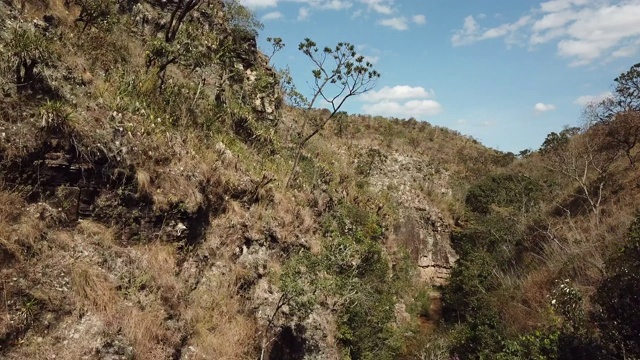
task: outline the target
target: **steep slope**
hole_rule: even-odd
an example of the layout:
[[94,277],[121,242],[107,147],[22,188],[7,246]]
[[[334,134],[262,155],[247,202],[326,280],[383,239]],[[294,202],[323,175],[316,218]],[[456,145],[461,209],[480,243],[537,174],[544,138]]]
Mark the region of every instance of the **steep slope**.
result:
[[420,320],[432,316],[424,292],[445,282],[456,256],[447,240],[470,178],[506,164],[510,158],[450,131],[415,122],[351,116],[343,123],[330,125],[306,147],[290,188],[284,187],[294,161],[296,132],[313,112],[284,106],[278,78],[254,44],[258,24],[245,9],[230,1],[197,2],[177,26],[172,19],[192,2],[140,2],[89,0],[76,2],[32,1],[0,3],[3,67],[0,130],[0,354],[3,358],[198,359],[312,359],[412,356],[412,345],[423,331]]

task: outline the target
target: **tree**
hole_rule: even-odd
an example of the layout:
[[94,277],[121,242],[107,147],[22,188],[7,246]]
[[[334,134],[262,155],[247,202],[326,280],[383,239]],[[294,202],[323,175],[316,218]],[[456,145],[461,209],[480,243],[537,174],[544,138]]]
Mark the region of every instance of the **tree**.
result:
[[540,154],[547,154],[552,153],[556,151],[561,151],[563,147],[567,146],[569,142],[571,137],[579,133],[580,129],[576,127],[565,127],[560,133],[552,132],[548,134],[543,143],[540,149]]
[[252,11],[241,4],[236,0],[224,0],[225,13],[233,35],[237,38],[255,37],[258,35],[258,31],[263,29],[264,25],[257,19]]
[[325,127],[327,123],[337,115],[344,104],[348,99],[371,90],[375,85],[380,73],[373,68],[373,64],[357,53],[354,45],[347,42],[340,42],[334,48],[326,47],[320,50],[315,42],[308,38],[299,44],[299,50],[311,60],[315,67],[312,71],[313,79],[311,100],[305,106],[309,110],[315,106],[317,101],[324,101],[329,108],[329,114],[321,117],[315,122],[311,124],[311,128],[307,131],[308,117],[303,122],[300,139],[297,144],[297,149],[294,163],[286,184],[289,187],[300,160],[302,152],[306,144]]
[[152,67],[156,67],[156,73],[160,80],[160,92],[164,88],[166,69],[173,64],[180,64],[192,70],[204,67],[212,63],[216,55],[214,48],[219,47],[220,42],[209,29],[200,24],[186,20],[186,16],[191,12],[197,9],[202,0],[178,0],[175,5],[162,38],[158,37],[150,43],[150,47],[146,54],[146,65],[148,70]]
[[269,54],[268,58],[269,63],[274,55],[285,47],[285,44],[282,39],[278,37],[274,38],[269,37],[266,39],[268,43],[270,43],[272,47],[270,55]]
[[619,151],[624,153],[629,160],[631,166],[635,167],[635,161],[633,150],[640,139],[640,63],[632,66],[628,71],[623,73],[616,78],[615,92],[612,96],[594,104],[590,104],[585,111],[585,116],[602,134],[604,138],[603,145],[603,151]]
[[84,32],[88,26],[96,26],[99,24],[109,25],[116,12],[115,2],[111,0],[76,0],[76,4],[81,7],[81,11],[75,21],[84,23],[82,31]]
[[640,111],[640,63],[639,63],[632,66],[628,71],[621,74],[614,80],[616,83],[615,91],[618,105],[622,110],[629,111]]
[[619,151],[623,152],[629,161],[630,167],[635,167],[635,155],[633,151],[636,146],[640,141],[640,111],[628,110],[616,114],[606,125],[602,125],[602,130],[604,138],[602,151]]
[[177,0],[174,8],[171,14],[169,21],[165,30],[165,42],[171,43],[175,40],[179,30],[184,20],[187,15],[198,7],[203,0]]
[[601,205],[603,198],[603,189],[609,179],[608,173],[611,166],[617,158],[618,152],[602,151],[602,138],[597,131],[593,131],[587,127],[582,128],[567,128],[559,134],[553,133],[548,135],[540,151],[544,158],[547,168],[557,172],[577,184],[579,189],[575,196],[586,201],[588,209],[594,215],[596,226],[599,226],[599,218]]

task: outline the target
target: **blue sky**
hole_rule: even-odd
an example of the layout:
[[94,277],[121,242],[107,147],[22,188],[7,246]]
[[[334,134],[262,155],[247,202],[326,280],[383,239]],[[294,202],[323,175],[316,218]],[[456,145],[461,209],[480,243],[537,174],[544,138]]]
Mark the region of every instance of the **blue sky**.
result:
[[482,141],[485,145],[505,151],[517,152],[526,148],[537,149],[549,132],[561,130],[564,125],[578,125],[581,121],[581,112],[587,102],[610,93],[614,78],[640,60],[640,0],[609,1],[605,0],[551,0],[545,1],[496,0],[240,0],[244,5],[250,7],[265,25],[259,39],[260,48],[268,50],[267,37],[281,37],[288,46],[272,58],[275,67],[289,66],[299,89],[308,93],[312,65],[297,49],[297,44],[307,36],[323,47],[346,41],[357,46],[359,52],[373,62],[382,75],[375,89],[348,102],[343,109],[352,113],[414,118],[457,130]]

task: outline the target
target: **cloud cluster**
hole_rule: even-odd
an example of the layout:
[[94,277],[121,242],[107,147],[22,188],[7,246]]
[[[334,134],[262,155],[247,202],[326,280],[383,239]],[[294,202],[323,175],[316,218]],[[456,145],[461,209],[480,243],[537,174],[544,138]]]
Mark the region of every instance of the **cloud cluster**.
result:
[[277,20],[282,18],[283,16],[283,14],[282,13],[278,11],[273,11],[275,12],[270,12],[266,14],[261,18],[263,20],[261,21]]
[[538,103],[537,102],[534,106],[534,111],[537,113],[541,113],[556,110],[556,106],[552,104]]
[[[241,4],[251,9],[255,10],[276,7],[281,3],[286,2],[290,2],[297,3],[302,5],[299,9],[297,20],[302,21],[308,19],[311,15],[311,9],[322,10],[338,10],[349,9],[356,6],[357,8],[352,15],[353,18],[360,16],[366,11],[381,15],[386,17],[376,22],[378,24],[396,30],[401,31],[408,30],[411,24],[420,25],[426,24],[426,17],[420,13],[409,17],[398,15],[399,10],[395,5],[395,0],[240,0]],[[274,11],[268,13],[262,17],[263,21],[275,20],[283,18],[282,12]]]
[[415,15],[409,19],[405,16],[401,16],[383,19],[378,22],[381,25],[397,30],[401,31],[409,29],[410,21],[417,25],[424,25],[426,22],[426,17],[423,15]]
[[360,100],[365,102],[362,107],[364,113],[376,115],[400,117],[409,117],[422,118],[435,115],[442,111],[442,106],[436,101],[430,98],[434,96],[433,90],[427,90],[422,87],[415,87],[404,85],[400,85],[392,87],[386,86],[376,91],[371,91],[360,96]]
[[517,44],[530,47],[554,42],[559,55],[568,59],[573,66],[587,65],[597,60],[634,56],[640,49],[640,0],[613,1],[609,0],[552,0],[543,2],[536,8],[514,22],[505,23],[494,27],[481,27],[472,15],[465,18],[461,29],[455,31],[451,39],[453,46],[468,45],[482,40],[502,38],[509,44]]

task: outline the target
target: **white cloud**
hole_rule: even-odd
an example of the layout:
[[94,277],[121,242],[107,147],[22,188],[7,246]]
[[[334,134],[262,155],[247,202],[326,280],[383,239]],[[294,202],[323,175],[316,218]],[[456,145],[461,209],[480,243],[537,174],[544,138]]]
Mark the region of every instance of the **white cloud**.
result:
[[384,26],[392,28],[396,30],[402,31],[408,29],[408,23],[406,17],[393,17],[395,18],[391,18],[380,20],[379,23],[380,24]]
[[640,0],[623,0],[619,1],[601,0],[553,0],[543,2],[536,8],[515,22],[502,24],[488,28],[481,27],[471,15],[465,18],[462,28],[455,31],[451,39],[453,46],[468,45],[485,39],[504,38],[508,44],[518,43],[523,45],[527,43],[531,46],[554,42],[559,55],[568,59],[573,66],[585,65],[599,60],[606,61],[607,59],[634,56],[640,49]]
[[412,18],[412,20],[415,24],[422,25],[426,23],[426,18],[424,15],[418,14],[419,15],[414,15]]
[[611,55],[614,58],[630,57],[634,55],[638,52],[639,48],[640,42],[636,42],[633,44],[629,45],[619,48],[620,49],[614,51]]
[[505,38],[507,43],[515,43],[515,39],[518,30],[530,23],[531,20],[531,16],[524,16],[513,23],[505,23],[493,28],[481,28],[473,16],[467,16],[464,20],[462,29],[455,31],[451,39],[453,45],[456,46],[468,45],[479,41],[503,37]]
[[262,18],[263,21],[276,20],[283,18],[283,14],[282,13],[278,11],[273,11],[275,12],[270,12],[264,15]]
[[593,103],[597,103],[603,100],[612,96],[612,92],[606,92],[596,95],[584,95],[577,98],[572,103],[582,106],[586,106]]
[[277,6],[281,3],[286,2],[292,2],[301,4],[306,7],[329,10],[340,10],[349,8],[353,6],[353,2],[348,0],[239,0],[242,5],[254,10]]
[[552,0],[550,1],[544,2],[540,4],[540,9],[544,12],[556,12],[565,10],[575,5],[584,5],[590,2],[587,0]]
[[321,9],[336,10],[340,10],[349,8],[353,6],[352,2],[347,1],[337,0],[328,0],[323,3],[316,6]]
[[436,115],[442,111],[442,106],[437,102],[433,100],[411,100],[403,103],[392,101],[386,101],[370,104],[364,104],[362,108],[365,113],[376,115],[400,117],[423,117]]
[[536,113],[540,113],[556,110],[556,106],[552,104],[538,103],[534,105],[534,110]]
[[473,16],[467,16],[464,20],[463,24],[463,28],[460,30],[456,30],[451,40],[454,46],[460,46],[470,44],[476,41],[477,34],[479,26],[475,20]]
[[415,87],[404,85],[400,85],[392,87],[386,86],[376,91],[371,91],[360,96],[360,99],[366,103],[362,106],[363,112],[377,115],[403,117],[415,117],[419,118],[436,115],[442,111],[442,106],[436,100],[428,99],[434,96],[433,90],[427,90],[421,86]]
[[396,11],[393,7],[394,0],[360,0],[360,2],[366,5],[369,9],[381,14],[390,15]]
[[256,9],[269,7],[273,7],[277,6],[278,2],[278,0],[240,0],[240,4],[247,7],[251,9]]
[[303,7],[299,9],[297,20],[300,21],[302,21],[306,19],[310,16],[310,10],[307,8]]
[[369,102],[390,101],[399,100],[428,98],[433,96],[433,90],[429,90],[429,91],[422,87],[413,87],[405,85],[397,85],[399,86],[390,87],[386,86],[377,91],[372,91],[365,93],[360,96],[361,100]]

